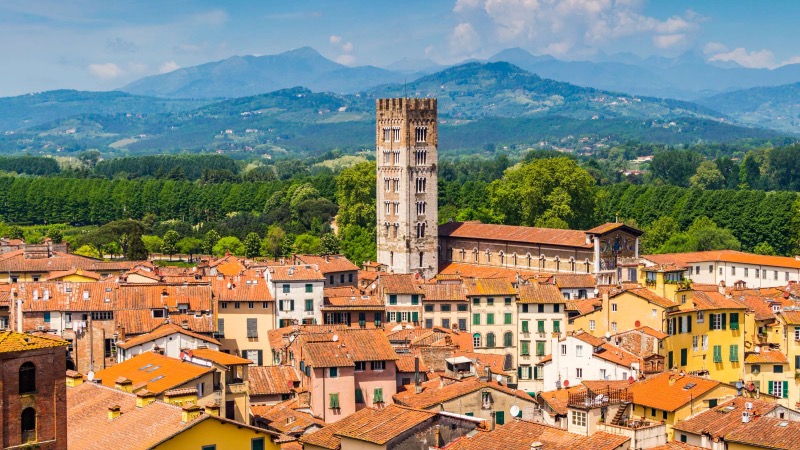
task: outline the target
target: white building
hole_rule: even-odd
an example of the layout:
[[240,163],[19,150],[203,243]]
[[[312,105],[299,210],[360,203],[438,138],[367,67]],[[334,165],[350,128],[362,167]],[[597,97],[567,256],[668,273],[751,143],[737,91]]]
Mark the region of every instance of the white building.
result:
[[173,358],[180,358],[181,353],[185,350],[203,348],[219,350],[220,343],[214,339],[185,329],[178,325],[171,323],[166,323],[156,328],[151,332],[133,337],[124,341],[117,341],[117,362],[120,363],[143,353],[151,352],[157,349],[164,355]]
[[786,286],[790,281],[800,281],[800,260],[790,257],[758,255],[730,250],[711,251],[654,255],[646,255],[642,257],[646,271],[648,267],[671,264],[688,268],[684,276],[690,279],[695,283],[732,286],[738,282],[744,282],[747,288],[778,287]]
[[581,331],[574,334],[569,334],[561,339],[553,338],[551,345],[554,350],[549,358],[544,358],[540,363],[544,369],[543,390],[547,391],[579,384],[584,380],[626,380],[630,377],[637,378],[642,364],[641,358],[589,333]]
[[529,285],[521,285],[519,289],[517,331],[518,341],[518,381],[519,389],[528,392],[539,392],[543,390],[544,380],[543,366],[537,365],[544,358],[552,353],[552,335],[559,336],[564,333],[568,318],[565,306],[565,300],[557,285],[533,283]]
[[286,266],[272,266],[263,273],[268,287],[275,300],[275,315],[277,327],[283,327],[295,324],[322,324],[322,319],[323,293],[325,278],[316,265],[290,265]]

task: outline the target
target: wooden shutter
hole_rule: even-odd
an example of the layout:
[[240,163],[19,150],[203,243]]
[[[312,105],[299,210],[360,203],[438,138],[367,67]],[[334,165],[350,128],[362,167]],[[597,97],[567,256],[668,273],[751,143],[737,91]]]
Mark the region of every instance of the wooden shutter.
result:
[[417,311],[413,311],[411,315],[412,317],[412,322],[417,323],[415,322],[419,322],[419,314]]
[[258,336],[257,325],[257,318],[247,318],[247,337],[250,338],[257,338]]
[[724,330],[726,329],[727,314],[722,313],[721,315],[720,313],[721,319],[721,329]]
[[528,333],[529,331],[529,321],[525,320],[527,321],[522,321],[522,332],[524,333]]
[[263,364],[263,350],[257,350],[257,362],[258,366],[262,366]]
[[788,381],[783,381],[783,388],[782,397],[784,398],[788,398]]
[[687,322],[687,332],[690,333],[692,332],[692,318],[691,316],[687,316],[686,318]]
[[773,381],[768,381],[768,394],[773,395],[774,390],[773,385]]
[[800,355],[796,355],[798,356],[795,356],[795,370],[800,369]]

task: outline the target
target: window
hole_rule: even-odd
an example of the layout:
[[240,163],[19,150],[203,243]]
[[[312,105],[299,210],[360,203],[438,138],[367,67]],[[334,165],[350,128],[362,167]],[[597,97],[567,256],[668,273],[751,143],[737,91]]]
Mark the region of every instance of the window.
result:
[[418,142],[426,142],[427,140],[427,127],[415,127],[415,141]]
[[737,362],[739,361],[738,356],[738,345],[730,345],[729,354],[729,361],[732,362]]
[[583,346],[581,345],[577,345],[576,348],[576,357],[582,357],[582,352]]
[[737,313],[730,313],[730,329],[733,330],[738,330],[739,328],[739,314]]
[[722,346],[720,345],[715,345],[713,348],[713,362],[716,363],[722,363]]
[[313,292],[313,285],[311,284],[305,284],[305,291],[306,293],[310,293]]
[[760,272],[758,268],[756,268],[755,271],[755,278],[759,278],[760,276]]
[[589,324],[590,331],[594,331],[596,327],[596,325],[595,320],[591,320],[590,319]]
[[329,374],[328,374],[330,378],[337,378],[338,376],[338,367],[330,367],[329,370]]
[[576,378],[582,378],[583,373],[583,369],[581,368],[576,368]]
[[726,314],[711,314],[710,316],[711,320],[711,324],[710,329],[713,330],[725,330],[725,320]]
[[282,288],[283,293],[289,293],[290,291],[290,285],[288,284],[284,284],[283,283]]
[[419,295],[411,295],[411,304],[414,305],[419,305]]
[[553,332],[556,333],[560,333],[560,321],[558,320],[554,320],[553,323]]
[[475,333],[473,336],[473,346],[477,348],[477,347],[481,347],[481,336],[479,333]]
[[537,312],[540,313],[544,313],[544,304],[538,304],[537,307]]
[[467,326],[467,319],[459,318],[458,321],[458,329],[462,331],[466,330]]
[[479,325],[481,324],[480,315],[479,313],[474,313],[473,316],[473,325]]
[[36,440],[36,411],[31,407],[23,409],[21,416],[21,437],[22,443],[32,442]]
[[504,313],[504,323],[505,325],[509,325],[512,324],[512,313]]
[[530,356],[530,342],[528,341],[521,341],[520,343],[521,351],[521,355],[526,356]]
[[392,295],[389,296],[389,304],[392,305],[397,305],[397,295],[392,294]]
[[561,355],[563,356],[567,355],[567,345],[565,344],[561,344]]
[[363,390],[357,388],[356,390],[355,388],[355,403],[360,404],[361,404],[365,403],[364,398]]
[[205,445],[201,447],[201,450],[216,450],[216,445],[214,444],[210,445]]
[[571,415],[571,424],[577,426],[582,427],[586,427],[587,419],[587,413],[582,411],[577,411],[574,410],[570,411]]
[[248,302],[248,309],[254,309],[254,302]]
[[450,319],[444,318],[443,318],[441,323],[443,328],[450,329]]
[[486,341],[487,341],[486,346],[490,348],[496,347],[495,346],[495,334],[491,332],[487,334]]
[[734,276],[736,275],[736,268],[737,267],[733,266],[731,268],[731,275]]
[[380,403],[384,402],[382,388],[376,388],[374,389],[373,402],[376,403]]
[[692,337],[692,348],[693,352],[697,352],[699,349],[699,336],[696,335]]
[[339,401],[339,397],[338,393],[331,393],[330,395],[329,393],[330,407],[332,409],[336,409],[340,408]]
[[703,351],[707,351],[708,349],[708,337],[707,335],[703,335],[701,340],[702,342],[702,349]]
[[538,320],[537,323],[537,332],[540,333],[545,333],[545,321],[543,320]]
[[536,341],[536,356],[545,356],[545,350],[546,342],[544,341]]
[[774,373],[783,373],[783,366],[781,365],[774,365],[773,370]]
[[788,381],[768,381],[768,393],[775,396],[779,398],[788,398]]
[[[112,320],[113,318],[113,311],[99,311],[95,312],[92,312],[91,315],[92,320],[99,320],[97,321],[106,320]],[[47,320],[49,317],[49,313],[46,313],[45,319]]]
[[227,309],[228,307],[228,303],[226,302],[219,302],[220,306],[220,309]]
[[494,303],[494,298],[490,297],[488,298],[487,299],[487,305],[493,305]]
[[385,361],[373,361],[371,364],[371,369],[374,371],[381,370],[385,370]]
[[749,270],[748,268],[744,268],[744,276],[745,278],[749,276]]
[[698,311],[697,314],[697,323],[703,323],[704,321],[704,312],[700,311]]
[[617,322],[611,322],[611,330],[612,332],[616,332],[617,330]]
[[429,319],[425,319],[425,328],[432,328],[433,326],[433,319],[427,318]]
[[247,332],[247,337],[250,338],[257,338],[258,336],[257,322],[257,318],[247,318],[246,320]]
[[487,313],[487,325],[493,325],[494,323],[494,313]]
[[362,371],[366,370],[366,362],[361,361],[357,361],[354,363],[355,365],[354,371]]
[[615,303],[613,303],[611,304],[612,308],[612,312],[617,312],[617,304]]
[[434,310],[434,305],[432,304],[428,304],[424,305],[424,311],[427,312],[433,312]]
[[[529,333],[529,321],[525,320],[523,321],[522,322],[522,333]],[[798,339],[797,337],[797,333],[800,332],[800,328],[796,328],[796,339]]]
[[504,335],[503,339],[503,343],[504,347],[512,347],[513,345],[513,333],[509,332],[505,332]]
[[19,369],[19,395],[37,392],[36,391],[36,369],[34,364],[30,362],[24,362]]

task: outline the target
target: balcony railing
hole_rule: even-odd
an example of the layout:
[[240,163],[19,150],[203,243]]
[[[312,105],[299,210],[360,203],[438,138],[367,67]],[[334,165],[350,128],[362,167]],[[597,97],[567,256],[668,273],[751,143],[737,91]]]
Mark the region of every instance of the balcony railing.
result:
[[626,403],[631,403],[633,396],[625,389],[604,388],[594,391],[590,390],[574,393],[570,393],[568,397],[568,406],[583,409],[590,409]]

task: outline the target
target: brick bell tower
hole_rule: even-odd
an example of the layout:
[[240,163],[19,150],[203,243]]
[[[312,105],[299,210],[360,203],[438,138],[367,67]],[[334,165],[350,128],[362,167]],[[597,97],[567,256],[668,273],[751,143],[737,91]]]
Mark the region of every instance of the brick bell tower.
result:
[[438,187],[437,160],[438,154],[437,99],[394,98],[376,100],[377,224],[377,260],[395,273],[418,273],[427,279],[435,276],[438,270]]

